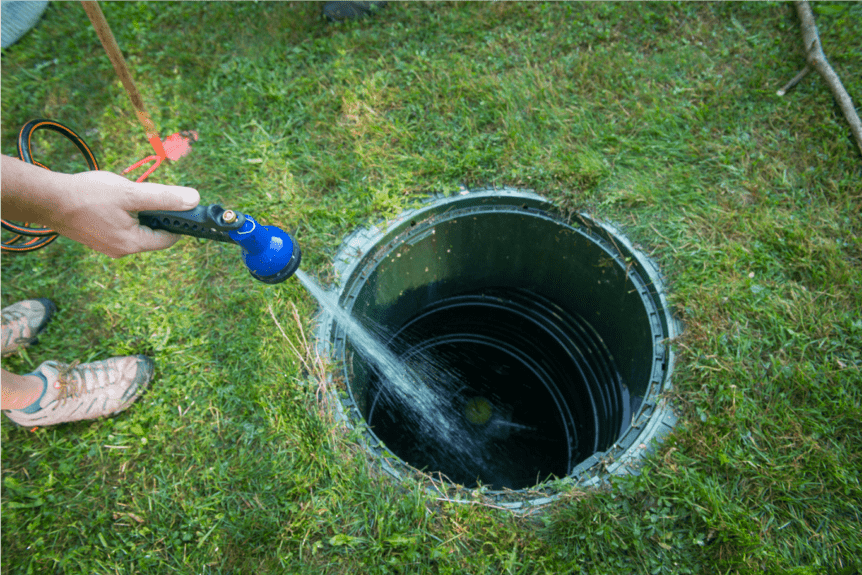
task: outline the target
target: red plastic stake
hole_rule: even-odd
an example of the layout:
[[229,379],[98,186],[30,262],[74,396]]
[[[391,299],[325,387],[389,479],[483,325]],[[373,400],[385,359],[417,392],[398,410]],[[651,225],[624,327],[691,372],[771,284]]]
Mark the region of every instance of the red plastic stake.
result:
[[156,138],[165,155],[151,155],[137,162],[122,172],[124,175],[140,167],[149,162],[155,162],[136,181],[142,182],[157,169],[165,158],[174,161],[186,155],[190,152],[192,143],[198,140],[198,133],[193,130],[173,134],[167,138],[162,142]]

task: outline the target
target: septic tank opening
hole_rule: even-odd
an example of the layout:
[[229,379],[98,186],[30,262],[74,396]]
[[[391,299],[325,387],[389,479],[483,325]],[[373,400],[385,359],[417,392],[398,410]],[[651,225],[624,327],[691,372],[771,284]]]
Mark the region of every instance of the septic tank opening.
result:
[[[436,200],[406,213],[384,228],[361,229],[346,239],[335,262],[341,282],[336,289],[340,304],[362,323],[382,335],[396,354],[423,374],[423,392],[436,398],[434,418],[416,417],[416,411],[358,355],[331,317],[321,317],[318,342],[335,356],[346,384],[342,413],[352,424],[363,424],[366,446],[392,475],[399,476],[411,468],[442,475],[448,482],[469,487],[484,485],[505,505],[520,506],[525,498],[516,492],[553,494],[548,481],[565,478],[587,486],[609,475],[635,472],[652,439],[668,432],[675,420],[661,393],[669,388],[674,355],[667,342],[678,334],[656,266],[616,229],[582,214],[568,223],[553,204],[530,192],[507,189],[475,192]],[[531,496],[525,499],[538,504],[548,498]]]

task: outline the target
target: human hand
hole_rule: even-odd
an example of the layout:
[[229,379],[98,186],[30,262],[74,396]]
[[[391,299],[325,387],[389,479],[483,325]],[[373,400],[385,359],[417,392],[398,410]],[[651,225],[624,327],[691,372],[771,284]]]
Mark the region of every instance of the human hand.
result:
[[138,252],[165,249],[173,245],[181,236],[161,230],[155,230],[139,224],[137,212],[147,210],[160,210],[181,211],[193,209],[200,201],[199,193],[192,188],[151,183],[136,183],[114,173],[102,171],[93,171],[70,175],[60,174],[64,181],[58,182],[66,191],[49,217],[49,226],[60,234],[114,258]]

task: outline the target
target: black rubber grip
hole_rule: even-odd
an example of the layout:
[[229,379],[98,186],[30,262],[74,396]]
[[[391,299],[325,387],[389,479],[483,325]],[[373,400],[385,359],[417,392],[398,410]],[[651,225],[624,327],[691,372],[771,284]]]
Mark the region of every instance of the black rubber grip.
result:
[[197,207],[191,210],[183,211],[142,211],[138,213],[139,223],[154,229],[161,229],[173,233],[229,243],[236,243],[226,232],[240,229],[245,222],[245,215],[236,212],[236,221],[228,223],[223,220],[225,211],[219,204],[212,204]]

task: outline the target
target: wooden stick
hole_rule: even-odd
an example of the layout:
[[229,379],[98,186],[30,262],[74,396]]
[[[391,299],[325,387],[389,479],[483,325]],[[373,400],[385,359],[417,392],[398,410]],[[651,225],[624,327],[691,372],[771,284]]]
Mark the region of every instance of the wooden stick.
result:
[[782,97],[790,90],[798,84],[812,69],[810,65],[806,64],[806,66],[783,87],[776,92],[777,96]]
[[839,78],[830,65],[822,49],[819,35],[811,8],[806,0],[795,1],[797,13],[800,18],[806,58],[809,64],[817,71],[827,84],[831,91],[850,126],[851,132],[857,145],[862,153],[862,124],[850,97]]
[[147,138],[158,156],[163,159],[167,157],[159,135],[149,115],[146,110],[141,96],[136,87],[124,58],[100,7],[96,0],[82,0],[82,4],[112,64],[133,104],[138,118],[145,130]]

